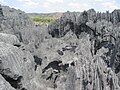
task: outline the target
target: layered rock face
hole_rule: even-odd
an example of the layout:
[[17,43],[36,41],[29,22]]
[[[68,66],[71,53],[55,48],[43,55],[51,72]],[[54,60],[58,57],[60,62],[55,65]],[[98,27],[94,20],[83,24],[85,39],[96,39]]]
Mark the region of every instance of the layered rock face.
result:
[[[119,90],[120,80],[120,71],[119,67],[120,68],[119,47],[120,40],[119,35],[120,35],[119,30],[120,32],[119,25],[119,18],[120,12],[119,10],[115,10],[111,13],[108,12],[104,13],[97,13],[92,9],[88,10],[78,14],[75,13],[67,12],[58,20],[57,20],[48,27],[49,33],[50,34],[51,34],[53,38],[57,38],[59,39],[63,38],[65,41],[65,43],[68,43],[69,48],[75,45],[77,47],[74,51],[75,56],[72,54],[66,57],[73,57],[69,59],[72,63],[75,57],[78,60],[75,60],[76,64],[74,67],[73,71],[70,70],[71,73],[72,71],[72,74],[67,76],[68,82],[66,80],[67,87],[65,90],[114,90]],[[65,57],[64,60],[62,56],[62,61],[67,61]],[[68,71],[69,73],[69,69],[70,68],[69,66]],[[76,36],[76,38],[74,37],[72,36]],[[70,50],[66,50],[64,51],[68,51]],[[71,81],[68,80],[70,79]]]
[[26,43],[24,44],[28,44],[32,38],[32,30],[34,26],[33,22],[29,19],[29,18],[23,11],[17,10],[13,8],[9,8],[8,6],[2,6],[1,8],[0,6],[1,10],[1,13],[0,18],[1,16],[0,32],[4,33],[13,34],[17,36],[20,41]]
[[[2,7],[4,6],[0,7],[0,20],[1,18],[0,27],[1,31],[0,32],[0,90],[33,90],[32,86],[35,86],[35,84],[31,85],[34,77],[34,70],[35,64],[34,59],[31,53],[25,49],[25,45],[26,43],[25,39],[29,41],[30,41],[31,38],[30,33],[32,32],[33,28],[31,28],[32,26],[30,23],[32,23],[29,18],[25,15],[25,13],[19,10],[20,11],[7,7]],[[26,32],[29,35],[25,35]],[[18,34],[16,33],[17,31],[18,33]],[[34,24],[32,25],[34,26]],[[13,24],[13,28],[12,26]],[[30,31],[30,27],[31,29]]]
[[115,10],[111,13],[108,12],[104,13],[97,13],[92,9],[80,13],[72,12],[74,13],[68,12],[64,13],[62,17],[57,20],[49,25],[41,25],[35,26],[32,21],[28,18],[24,12],[7,7],[0,6],[0,65],[0,90],[120,90],[120,32],[120,23],[119,25],[120,19],[120,10]]
[[[9,83],[13,88],[17,89],[21,89],[25,87],[22,86],[24,86],[28,88],[29,86],[26,86],[27,83],[29,85],[30,81],[33,77],[34,73],[34,69],[33,68],[35,65],[33,57],[28,51],[23,51],[19,48],[18,47],[17,45],[20,45],[16,43],[18,42],[14,43],[16,44],[13,44],[15,41],[13,41],[16,37],[17,40],[16,41],[18,41],[19,41],[16,36],[12,35],[10,36],[10,34],[4,34],[4,36],[2,32],[1,37],[1,39],[4,38],[2,39],[7,38],[5,39],[9,41],[7,41],[3,40],[5,41],[0,41],[0,73],[4,78],[8,83],[6,83],[3,79],[3,82],[0,83],[4,85],[3,86],[1,90],[13,90],[11,89],[10,89],[6,87],[5,88],[4,81],[6,84],[7,85]],[[8,36],[10,37],[6,37],[7,36]],[[10,42],[11,40],[11,44]],[[2,78],[1,79],[2,81]]]

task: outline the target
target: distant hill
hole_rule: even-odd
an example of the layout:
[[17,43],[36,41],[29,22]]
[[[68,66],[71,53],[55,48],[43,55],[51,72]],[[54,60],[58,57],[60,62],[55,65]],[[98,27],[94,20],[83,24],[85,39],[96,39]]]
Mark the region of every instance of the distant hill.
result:
[[34,17],[33,18],[37,16],[46,17],[44,16],[48,17],[49,15],[49,17],[53,16],[57,18],[61,17],[63,13],[61,12],[57,12],[55,13],[28,13],[26,14],[30,17]]

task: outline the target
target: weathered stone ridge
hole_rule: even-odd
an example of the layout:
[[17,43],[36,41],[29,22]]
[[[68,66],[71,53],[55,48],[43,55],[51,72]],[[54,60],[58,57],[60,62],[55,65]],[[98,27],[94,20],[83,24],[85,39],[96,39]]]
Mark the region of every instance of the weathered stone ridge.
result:
[[[120,71],[119,66],[120,62],[119,55],[120,52],[119,51],[120,38],[119,37],[120,35],[119,30],[120,32],[119,26],[120,28],[119,24],[120,20],[119,21],[120,10],[115,10],[111,13],[108,12],[108,11],[105,13],[99,13],[101,12],[95,13],[97,12],[93,9],[90,9],[90,10],[79,13],[71,12],[73,13],[69,12],[64,13],[62,17],[49,25],[48,29],[50,35],[51,33],[52,37],[61,39],[62,37],[65,41],[67,35],[67,39],[66,42],[69,42],[71,47],[75,42],[76,44],[77,45],[75,46],[80,47],[78,51],[82,53],[77,53],[77,48],[74,51],[76,55],[78,55],[79,59],[78,57],[77,63],[81,64],[80,66],[76,66],[76,68],[79,68],[75,74],[80,75],[79,78],[79,80],[77,81],[80,85],[81,86],[77,88],[77,85],[76,84],[76,88],[74,84],[74,89],[71,90],[79,90],[78,88],[80,88],[80,90],[117,90],[119,88],[119,84],[117,87],[116,85],[120,83],[118,78],[120,78],[119,73]],[[89,39],[86,40],[79,43],[81,39],[82,40],[84,40],[86,38],[86,34],[89,35]],[[113,81],[113,77],[114,78],[116,78],[115,81]],[[77,38],[74,37],[74,40],[72,36],[77,36],[75,37]],[[79,40],[79,41],[76,42],[76,40]],[[116,84],[114,83],[113,82],[116,82]],[[73,54],[72,57],[74,57]],[[66,60],[67,59],[63,60],[66,61]],[[112,77],[111,80],[110,77],[111,77]],[[110,80],[108,80],[109,77]],[[84,43],[83,45],[81,44]],[[68,90],[70,89],[65,89]],[[90,70],[90,74],[89,72]],[[82,80],[81,78],[82,76]]]
[[28,16],[22,11],[7,7],[8,6],[0,6],[0,90],[120,90],[120,23],[119,25],[120,19],[120,10],[115,10],[111,13],[107,12],[105,13],[96,12],[93,8],[87,11],[81,12],[68,12],[64,13],[62,17],[57,20],[49,25],[48,26],[44,24],[35,26]]

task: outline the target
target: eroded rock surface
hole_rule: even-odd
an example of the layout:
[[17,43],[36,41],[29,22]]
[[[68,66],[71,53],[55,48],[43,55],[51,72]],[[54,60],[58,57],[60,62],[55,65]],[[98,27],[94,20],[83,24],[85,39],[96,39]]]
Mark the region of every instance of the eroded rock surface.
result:
[[[70,90],[68,89],[75,90],[118,90],[120,86],[119,85],[120,82],[119,77],[119,67],[120,62],[119,59],[119,45],[120,41],[119,34],[120,36],[119,30],[120,32],[119,25],[119,14],[120,16],[119,10],[115,10],[111,13],[108,12],[104,13],[96,13],[95,10],[91,9],[90,10],[79,13],[79,15],[75,13],[66,12],[60,19],[49,25],[48,29],[50,34],[54,37],[58,38],[60,41],[62,38],[64,45],[65,43],[69,44],[67,46],[69,49],[65,49],[63,46],[64,52],[68,52],[68,57],[65,53],[65,56],[70,60],[74,61],[73,59],[75,58],[76,65],[72,70],[74,71],[74,75],[70,74],[73,76],[73,82],[67,81],[66,82],[70,84],[65,87],[65,90]],[[62,62],[66,62],[68,61],[64,56],[60,56],[63,58],[60,58]],[[75,50],[71,50],[74,52],[72,53],[70,49],[75,46],[76,46]],[[59,47],[61,46],[58,43]],[[78,80],[76,79],[74,78],[78,78]],[[70,66],[68,69],[71,68]],[[69,74],[68,76],[65,77],[69,77]]]
[[0,82],[0,90],[120,90],[120,23],[119,25],[120,19],[120,10],[115,10],[111,13],[108,12],[104,13],[97,12],[93,9],[79,13],[73,12],[68,12],[64,13],[62,17],[57,20],[49,25],[48,26],[44,24],[35,26],[33,23],[25,13],[19,10],[16,10],[12,8],[0,6]]

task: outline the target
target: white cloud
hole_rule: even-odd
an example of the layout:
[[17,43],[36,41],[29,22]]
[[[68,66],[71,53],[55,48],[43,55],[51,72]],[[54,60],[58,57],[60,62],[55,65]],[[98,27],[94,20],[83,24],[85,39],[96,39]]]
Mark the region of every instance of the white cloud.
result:
[[18,0],[18,1],[23,3],[24,5],[29,6],[34,6],[40,4],[34,0]]
[[72,7],[72,10],[77,11],[75,10],[79,11],[82,11],[90,8],[90,5],[85,3],[80,4],[82,3],[77,3],[71,2],[73,3],[69,3],[68,5],[71,9]]
[[42,3],[44,4],[40,7],[44,7],[47,11],[51,12],[49,11],[53,12],[62,11],[64,10],[64,8],[60,6],[64,4],[64,1],[62,0],[46,0]]
[[48,8],[49,8],[50,4],[51,3],[46,2],[44,4],[43,2],[43,7]]
[[3,1],[5,0],[0,0],[0,4],[5,5],[7,5],[7,2]]
[[105,9],[110,10],[118,9],[119,8],[116,2],[117,1],[112,0],[114,1],[104,2],[101,4]]
[[77,11],[75,10],[79,11],[77,10],[81,11],[86,10],[93,8],[96,10],[100,11],[104,12],[102,11],[108,11],[106,10],[113,11],[115,9],[119,9],[120,5],[118,4],[116,0],[81,0],[77,1],[79,0],[73,0],[75,1],[71,1],[68,5],[70,7],[67,7],[71,10]]
[[[112,11],[114,9],[118,9],[120,6],[118,2],[117,4],[117,0],[16,0],[15,4],[16,3],[18,4],[13,5],[12,3],[12,5],[9,3],[4,5],[7,5],[21,9],[24,11],[31,12],[29,11],[34,12],[52,12],[56,11],[54,12],[61,11],[80,11],[87,10],[93,8],[99,11],[104,11],[108,10]],[[0,0],[0,3],[5,3],[4,1],[6,0]],[[19,4],[18,6],[16,5]]]
[[101,2],[105,0],[103,0],[93,0],[96,2]]
[[51,3],[63,3],[65,1],[61,0],[46,0],[46,2]]
[[34,7],[38,7],[51,8],[51,5],[53,7],[57,4],[62,4],[63,2],[63,0],[16,0],[22,3],[24,5],[22,6],[29,7],[27,6],[34,8]]
[[114,3],[107,2],[102,4],[104,7],[113,9],[118,8]]
[[80,7],[80,4],[78,3],[70,3],[67,5],[74,7]]

